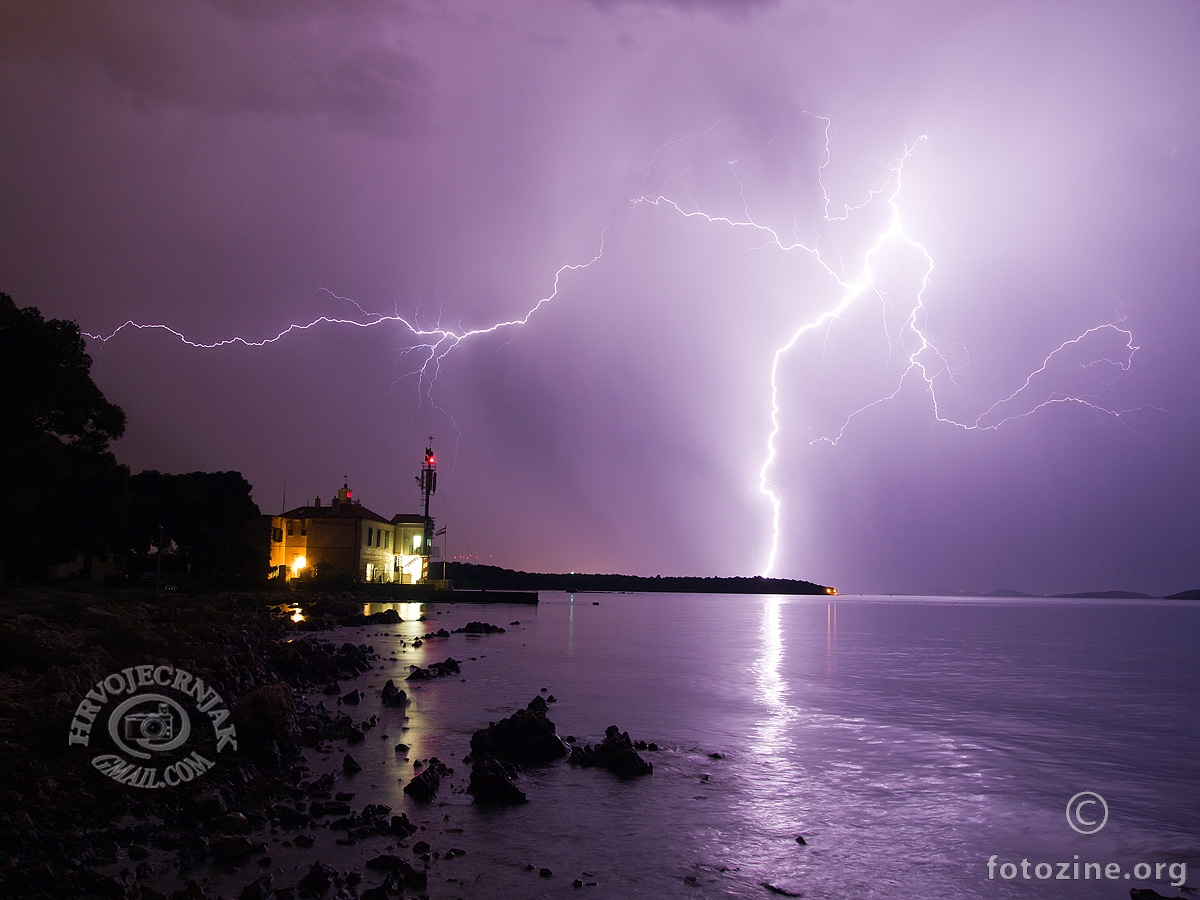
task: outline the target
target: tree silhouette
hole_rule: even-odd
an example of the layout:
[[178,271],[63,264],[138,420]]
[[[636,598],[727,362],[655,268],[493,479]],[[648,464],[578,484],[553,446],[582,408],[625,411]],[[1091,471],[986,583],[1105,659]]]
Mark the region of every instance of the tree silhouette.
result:
[[90,377],[91,364],[77,322],[44,318],[36,308],[18,308],[9,295],[0,293],[0,511],[0,573],[24,578],[45,576],[48,567],[108,547],[123,528],[127,469],[116,462],[108,443],[124,434],[125,417],[121,408],[107,401]]

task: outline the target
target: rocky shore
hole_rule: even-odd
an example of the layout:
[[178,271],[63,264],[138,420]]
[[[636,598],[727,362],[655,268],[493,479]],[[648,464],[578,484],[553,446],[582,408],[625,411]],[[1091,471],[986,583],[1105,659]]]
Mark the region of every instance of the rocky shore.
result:
[[[260,595],[87,594],[45,590],[15,590],[0,598],[0,790],[6,810],[0,818],[0,896],[43,898],[94,897],[130,900],[233,898],[256,900],[320,897],[372,900],[403,894],[423,896],[433,867],[467,852],[458,846],[431,848],[421,816],[454,773],[453,761],[416,760],[402,782],[408,814],[355,794],[352,780],[363,768],[354,755],[385,714],[402,716],[411,699],[402,686],[460,677],[460,662],[451,656],[396,674],[373,693],[342,687],[382,663],[371,644],[325,640],[324,631],[341,625],[386,625],[400,621],[394,609],[364,617],[362,602],[346,595],[305,599],[307,613],[297,622],[276,598]],[[168,787],[107,765],[68,739],[90,727],[88,699],[167,670],[188,673],[198,706],[236,738],[236,748],[202,744],[192,757],[208,762]],[[601,767],[627,779],[650,773],[652,766],[637,753],[657,749],[613,728],[595,747],[559,737],[549,714],[554,698],[538,694],[526,708],[476,731],[463,762],[471,768],[463,790],[481,807],[520,805],[531,799],[517,784],[527,770],[565,760],[582,767]],[[271,854],[310,848],[321,832],[332,833],[341,847],[374,846],[349,866],[315,858],[298,878],[283,877]],[[133,749],[161,724],[152,707],[106,739],[97,727],[91,750],[106,743]],[[474,620],[459,629],[422,630],[407,646],[505,633],[504,627]],[[333,753],[341,761],[338,771],[314,772],[309,759]],[[222,893],[200,882],[215,871],[237,886]],[[396,760],[407,760],[408,745],[395,743]]]

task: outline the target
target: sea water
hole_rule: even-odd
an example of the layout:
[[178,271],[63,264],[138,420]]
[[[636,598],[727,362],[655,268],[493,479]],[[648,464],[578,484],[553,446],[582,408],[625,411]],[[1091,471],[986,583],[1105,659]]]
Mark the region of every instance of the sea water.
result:
[[[427,893],[431,898],[610,897],[1004,898],[1029,897],[1127,898],[1131,887],[1152,887],[1172,897],[1184,864],[1189,888],[1200,884],[1200,603],[1153,601],[542,593],[539,606],[455,604],[371,604],[368,612],[394,606],[405,620],[401,625],[341,629],[327,638],[371,644],[384,661],[355,683],[369,696],[352,714],[382,720],[352,752],[364,771],[339,780],[338,789],[356,792],[354,807],[379,801],[421,823],[432,850],[465,849],[466,856],[432,862]],[[610,723],[663,749],[641,754],[654,765],[653,775],[630,781],[565,763],[525,771],[517,782],[530,801],[516,808],[479,809],[464,792],[470,767],[462,762],[473,731],[510,714],[538,695],[555,697],[548,710],[561,735],[597,743]],[[383,838],[340,847],[333,832],[318,828],[316,848],[301,853],[271,846],[276,885],[293,884],[315,858],[362,872],[365,860],[384,851],[412,855]],[[382,681],[449,656],[461,661],[462,676],[404,685],[412,699],[406,714],[378,707]],[[455,770],[432,805],[423,807],[401,793],[418,760],[436,755]],[[1068,821],[1067,802],[1084,791],[1100,795],[1108,811],[1102,829],[1082,834]],[[504,626],[506,634],[428,639],[416,650],[400,642],[474,619]],[[313,771],[338,771],[345,747],[309,756]],[[1074,824],[1088,831],[1105,810],[1088,796]],[[410,746],[407,760],[392,748],[401,740]],[[361,888],[383,880],[367,870]]]

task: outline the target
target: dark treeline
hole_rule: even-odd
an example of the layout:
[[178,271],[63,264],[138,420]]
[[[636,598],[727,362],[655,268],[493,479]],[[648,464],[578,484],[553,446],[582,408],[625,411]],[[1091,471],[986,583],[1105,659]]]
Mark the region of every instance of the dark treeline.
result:
[[448,566],[448,575],[456,589],[497,590],[594,592],[611,591],[692,593],[764,594],[770,593],[792,595],[827,594],[827,587],[800,580],[756,577],[705,577],[663,576],[647,577],[612,574],[544,574],[515,571],[494,566],[452,562]]
[[118,462],[108,446],[125,432],[125,413],[106,399],[90,377],[91,361],[76,322],[44,318],[36,308],[18,308],[7,294],[0,296],[0,580],[41,581],[76,567],[82,576],[107,573],[110,582],[162,577],[178,585],[196,584],[211,587],[249,587],[265,579],[267,568],[266,543],[258,537],[259,511],[251,498],[251,485],[237,472],[166,475],[152,470],[135,474]]

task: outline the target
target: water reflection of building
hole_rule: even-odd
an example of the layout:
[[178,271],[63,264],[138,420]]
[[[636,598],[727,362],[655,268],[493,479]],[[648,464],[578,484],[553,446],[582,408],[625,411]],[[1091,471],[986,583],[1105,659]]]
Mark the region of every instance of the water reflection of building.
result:
[[424,583],[428,578],[428,560],[435,552],[430,540],[431,520],[421,514],[399,514],[388,519],[368,509],[355,500],[347,482],[328,506],[317,497],[313,504],[294,508],[271,518],[271,557],[272,577],[290,579],[308,577],[343,577],[358,582]]

